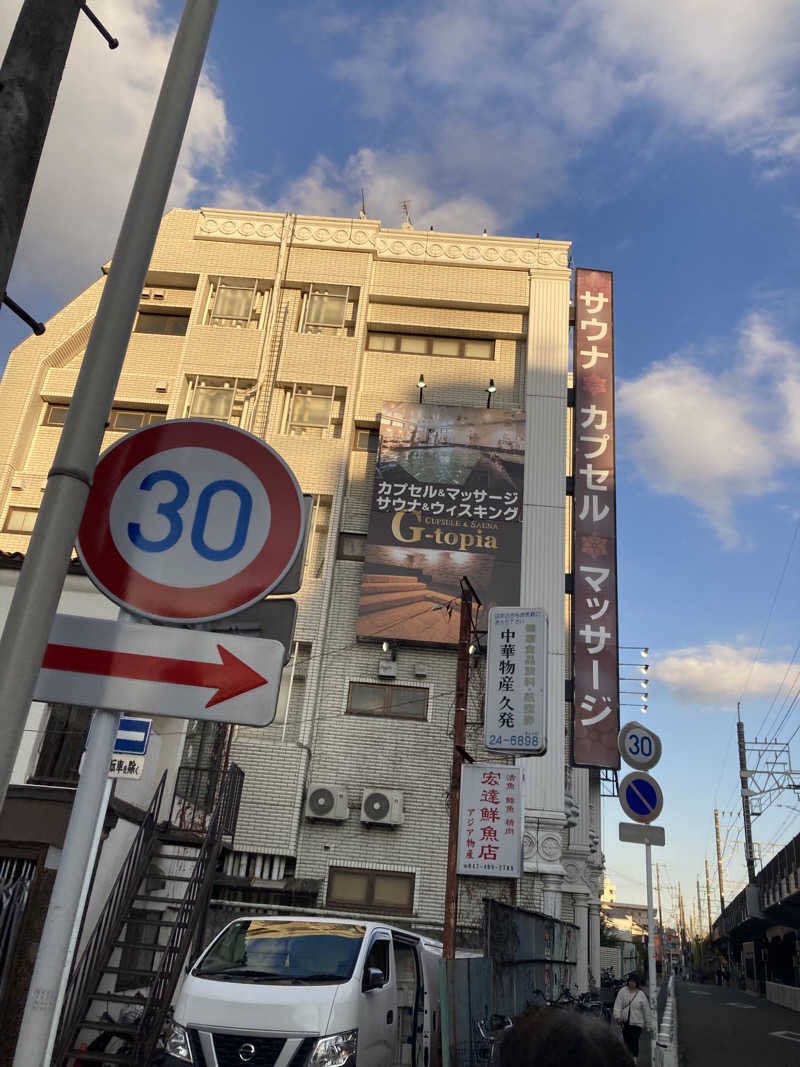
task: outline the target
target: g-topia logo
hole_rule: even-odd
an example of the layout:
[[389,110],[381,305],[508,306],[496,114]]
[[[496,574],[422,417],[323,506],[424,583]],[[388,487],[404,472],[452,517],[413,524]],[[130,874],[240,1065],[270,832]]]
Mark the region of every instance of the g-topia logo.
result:
[[[463,526],[459,523],[450,523],[446,520],[437,523],[431,516],[423,516],[422,511],[399,511],[393,517],[391,528],[394,538],[401,543],[410,544],[428,542],[440,547],[463,551],[472,549],[497,550],[497,537],[485,534],[484,529],[475,529],[474,533],[467,532],[462,529],[448,529],[449,525]],[[480,523],[481,528],[490,525],[496,528],[494,524]]]

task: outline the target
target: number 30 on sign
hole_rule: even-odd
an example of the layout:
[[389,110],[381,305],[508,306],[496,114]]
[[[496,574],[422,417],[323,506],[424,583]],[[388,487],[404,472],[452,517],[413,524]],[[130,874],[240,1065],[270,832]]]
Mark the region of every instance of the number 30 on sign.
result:
[[651,730],[637,722],[629,722],[624,725],[618,736],[618,747],[622,757],[628,765],[638,770],[648,770],[657,764],[661,756],[662,747],[660,738]]
[[196,420],[179,420],[145,428],[125,437],[105,452],[98,463],[76,546],[89,575],[104,593],[131,612],[158,620],[186,622],[207,621],[237,612],[266,596],[290,568],[303,542],[304,517],[301,491],[292,472],[277,453],[257,437],[223,424]]

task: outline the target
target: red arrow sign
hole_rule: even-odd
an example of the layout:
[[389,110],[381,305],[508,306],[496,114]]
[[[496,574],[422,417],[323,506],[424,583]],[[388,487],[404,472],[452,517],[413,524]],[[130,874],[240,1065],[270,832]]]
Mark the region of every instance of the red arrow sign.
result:
[[217,693],[205,704],[207,708],[267,684],[267,680],[236,656],[217,643],[221,664],[179,659],[172,659],[140,654],[59,644],[48,644],[42,666],[47,669],[215,689]]

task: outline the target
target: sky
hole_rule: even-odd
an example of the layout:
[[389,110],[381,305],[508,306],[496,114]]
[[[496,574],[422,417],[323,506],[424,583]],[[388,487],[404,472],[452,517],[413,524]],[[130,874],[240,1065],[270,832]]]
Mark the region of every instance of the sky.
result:
[[[653,773],[663,788],[667,845],[657,852],[667,921],[680,882],[688,910],[708,858],[716,900],[713,808],[721,809],[727,900],[744,882],[735,722],[739,702],[747,736],[787,741],[800,768],[800,194],[800,6],[793,0],[677,0],[666,6],[636,0],[436,0],[374,3],[300,0],[292,6],[221,0],[169,204],[357,216],[363,187],[369,216],[399,226],[404,199],[416,228],[571,240],[575,265],[615,272],[620,619],[623,662],[640,663],[638,647],[650,648],[647,724],[663,738],[663,758]],[[83,16],[79,21],[9,286],[10,295],[42,320],[91,282],[111,255],[182,5],[176,0],[95,0],[91,7],[121,42],[112,52]],[[644,850],[617,841],[618,801],[603,801],[604,852],[618,900],[644,901]],[[782,791],[765,796],[753,831],[765,858],[800,830],[800,800]],[[4,307],[0,313],[0,361],[27,333]],[[0,45],[4,50],[22,0],[7,0],[0,8]],[[638,691],[640,672],[632,666],[623,687]],[[642,718],[634,705],[622,717]]]

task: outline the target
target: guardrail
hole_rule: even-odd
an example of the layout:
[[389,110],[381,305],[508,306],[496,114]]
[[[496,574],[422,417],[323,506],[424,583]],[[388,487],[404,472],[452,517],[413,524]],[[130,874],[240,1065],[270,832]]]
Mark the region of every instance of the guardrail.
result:
[[[678,1058],[677,1053],[678,1044],[677,1039],[677,1016],[674,983],[674,976],[670,976],[667,982],[663,982],[659,991],[658,1004],[658,1034],[653,1044],[652,1057],[653,1067],[677,1067]],[[663,1010],[661,1005],[662,999],[663,993]]]
[[766,981],[766,996],[767,1000],[790,1009],[800,1012],[800,987],[789,986],[778,983]]

